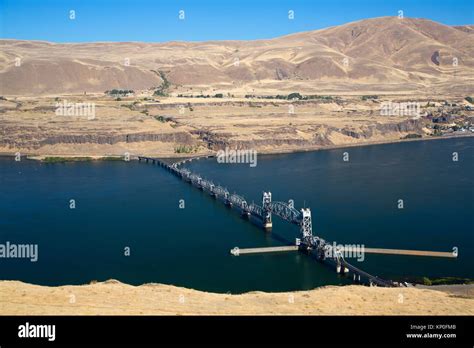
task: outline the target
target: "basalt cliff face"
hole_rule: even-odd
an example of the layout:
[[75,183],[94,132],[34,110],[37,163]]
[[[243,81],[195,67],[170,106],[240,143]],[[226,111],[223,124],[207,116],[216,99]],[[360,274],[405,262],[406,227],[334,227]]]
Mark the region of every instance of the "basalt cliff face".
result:
[[[126,153],[169,157],[204,154],[211,154],[222,148],[253,149],[263,153],[285,152],[318,149],[329,147],[399,141],[405,138],[431,138],[438,134],[436,128],[459,124],[459,128],[474,123],[474,116],[468,102],[462,98],[450,97],[448,103],[442,99],[422,98],[415,102],[420,104],[420,115],[380,116],[381,105],[388,100],[403,100],[411,97],[382,97],[376,100],[363,100],[359,97],[337,97],[331,102],[304,101],[294,102],[286,100],[272,101],[202,101],[191,100],[182,104],[165,100],[161,103],[137,103],[134,96],[117,101],[97,96],[93,100],[97,105],[93,119],[82,116],[57,116],[51,106],[56,98],[47,97],[30,100],[0,100],[0,107],[4,107],[0,115],[0,152],[60,155],[122,155]],[[68,96],[69,100],[83,101],[83,97]],[[439,119],[446,120],[442,124],[432,122]],[[461,135],[472,134],[469,130]],[[287,112],[291,105],[292,113]]]

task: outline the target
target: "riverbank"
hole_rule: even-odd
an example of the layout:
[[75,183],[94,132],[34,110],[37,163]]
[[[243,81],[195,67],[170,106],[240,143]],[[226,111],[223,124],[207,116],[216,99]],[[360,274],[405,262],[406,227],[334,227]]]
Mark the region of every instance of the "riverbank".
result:
[[79,156],[81,157],[75,156],[60,156],[42,155],[40,156],[28,156],[27,159],[38,160],[47,163],[52,163],[75,162],[80,162],[101,161],[120,161],[125,158],[118,156]]
[[[460,138],[474,137],[474,132],[463,135],[442,136],[436,137],[429,137],[402,139],[379,141],[372,141],[347,144],[319,146],[291,149],[265,150],[261,150],[257,153],[261,155],[272,155],[318,151],[334,149],[342,149],[369,146],[392,144],[407,142],[413,142],[437,140],[442,140]],[[120,160],[124,158],[123,156],[105,154],[101,155],[93,154],[57,154],[35,153],[34,152],[21,154],[28,159],[51,163],[58,162],[71,162],[82,161],[105,160]],[[215,155],[214,151],[209,151],[196,154],[177,153],[173,154],[162,154],[158,153],[154,154],[148,154],[151,157],[174,159],[181,159],[197,157],[203,157]],[[0,152],[0,156],[14,157],[16,153]],[[132,158],[135,154],[130,155]]]
[[256,291],[237,295],[210,293],[162,284],[146,284],[139,286],[124,284],[115,280],[86,285],[70,285],[55,287],[39,286],[16,281],[0,281],[0,315],[474,315],[474,285],[462,285],[454,286],[459,293],[459,286],[464,290],[461,295],[450,291],[450,287],[446,286],[429,288],[382,288],[353,285],[347,286],[328,286],[307,291],[269,293]]
[[474,133],[468,133],[464,135],[456,135],[438,136],[415,138],[394,139],[378,141],[370,141],[354,143],[333,145],[306,147],[307,148],[288,149],[290,150],[279,149],[274,151],[268,150],[259,151],[259,154],[266,155],[274,155],[283,154],[298,153],[336,149],[356,148],[359,147],[381,145],[394,144],[408,142],[430,141],[433,140],[443,140],[457,138],[465,138],[474,137]]

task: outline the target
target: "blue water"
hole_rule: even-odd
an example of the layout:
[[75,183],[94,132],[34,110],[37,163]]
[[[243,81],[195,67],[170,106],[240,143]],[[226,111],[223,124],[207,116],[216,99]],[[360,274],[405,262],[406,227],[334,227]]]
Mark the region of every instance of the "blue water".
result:
[[[251,290],[280,291],[307,289],[329,284],[343,284],[351,282],[308,256],[295,252],[234,257],[228,251],[233,247],[255,247],[293,243],[299,228],[273,217],[273,232],[267,233],[242,218],[234,211],[159,167],[139,162],[83,162],[48,164],[25,160],[16,163],[12,158],[0,158],[0,242],[39,244],[38,262],[21,259],[0,259],[0,279],[11,279],[46,285],[81,284],[113,278],[132,284],[159,282],[209,291],[238,293]],[[474,278],[473,202],[474,198],[474,137],[432,141],[403,143],[292,154],[259,156],[255,169],[243,164],[218,164],[215,159],[195,161],[187,165],[190,169],[259,203],[262,190],[272,191],[273,200],[294,200],[296,207],[311,207],[313,218],[313,232],[329,241],[377,247],[445,251],[459,248],[458,259],[444,259],[383,255],[366,255],[363,262],[353,261],[356,266],[376,275],[390,279],[406,276],[453,276]],[[342,152],[349,152],[350,162],[342,161]],[[459,152],[459,162],[452,162],[452,152]],[[70,199],[75,199],[77,209],[69,209]],[[397,209],[398,199],[404,199],[404,209]],[[179,199],[185,199],[185,209],[179,209]],[[124,256],[124,247],[130,247],[131,256]]]

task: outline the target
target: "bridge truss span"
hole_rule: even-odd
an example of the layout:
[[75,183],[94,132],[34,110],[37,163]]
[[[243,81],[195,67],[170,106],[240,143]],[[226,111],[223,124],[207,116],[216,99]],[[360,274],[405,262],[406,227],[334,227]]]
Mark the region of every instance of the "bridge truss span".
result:
[[219,185],[214,187],[214,192],[216,196],[221,197],[225,199],[228,199],[229,195],[229,193],[227,189]]
[[361,270],[347,262],[343,256],[343,251],[332,245],[321,238],[313,235],[312,228],[312,223],[311,210],[308,208],[297,210],[294,206],[292,202],[272,201],[272,196],[271,192],[262,192],[262,206],[252,202],[250,205],[244,197],[235,193],[230,194],[227,188],[220,185],[216,185],[211,181],[203,178],[199,175],[192,172],[188,169],[180,166],[188,161],[186,160],[171,164],[156,158],[138,156],[139,161],[143,160],[148,163],[151,162],[165,168],[177,176],[208,193],[213,197],[221,199],[229,206],[240,210],[243,215],[248,217],[252,216],[258,218],[261,222],[263,227],[267,229],[272,228],[272,214],[277,216],[285,221],[299,225],[300,231],[300,238],[296,240],[296,244],[300,250],[305,250],[316,254],[318,260],[327,260],[336,265],[336,269],[338,273],[345,273],[350,271],[354,274],[354,278],[362,276],[369,279],[370,283],[383,286],[392,286],[392,283],[373,276]]
[[248,204],[244,197],[241,196],[235,193],[234,193],[230,195],[228,199],[230,203],[236,207],[240,208],[243,211],[241,212],[250,213]]
[[251,203],[249,206],[249,212],[253,215],[259,217],[263,219],[264,213],[263,208],[260,206],[254,203]]
[[270,206],[272,213],[289,222],[297,224],[301,224],[300,223],[302,219],[302,215],[301,212],[296,209],[291,205],[288,203],[277,201],[273,201]]

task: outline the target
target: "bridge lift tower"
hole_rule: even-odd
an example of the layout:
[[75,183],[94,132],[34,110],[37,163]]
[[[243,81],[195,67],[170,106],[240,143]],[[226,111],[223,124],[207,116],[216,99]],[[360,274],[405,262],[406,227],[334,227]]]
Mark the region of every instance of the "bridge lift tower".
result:
[[271,197],[271,192],[263,192],[262,205],[263,210],[262,213],[263,227],[266,229],[271,229],[272,227],[272,218]]

